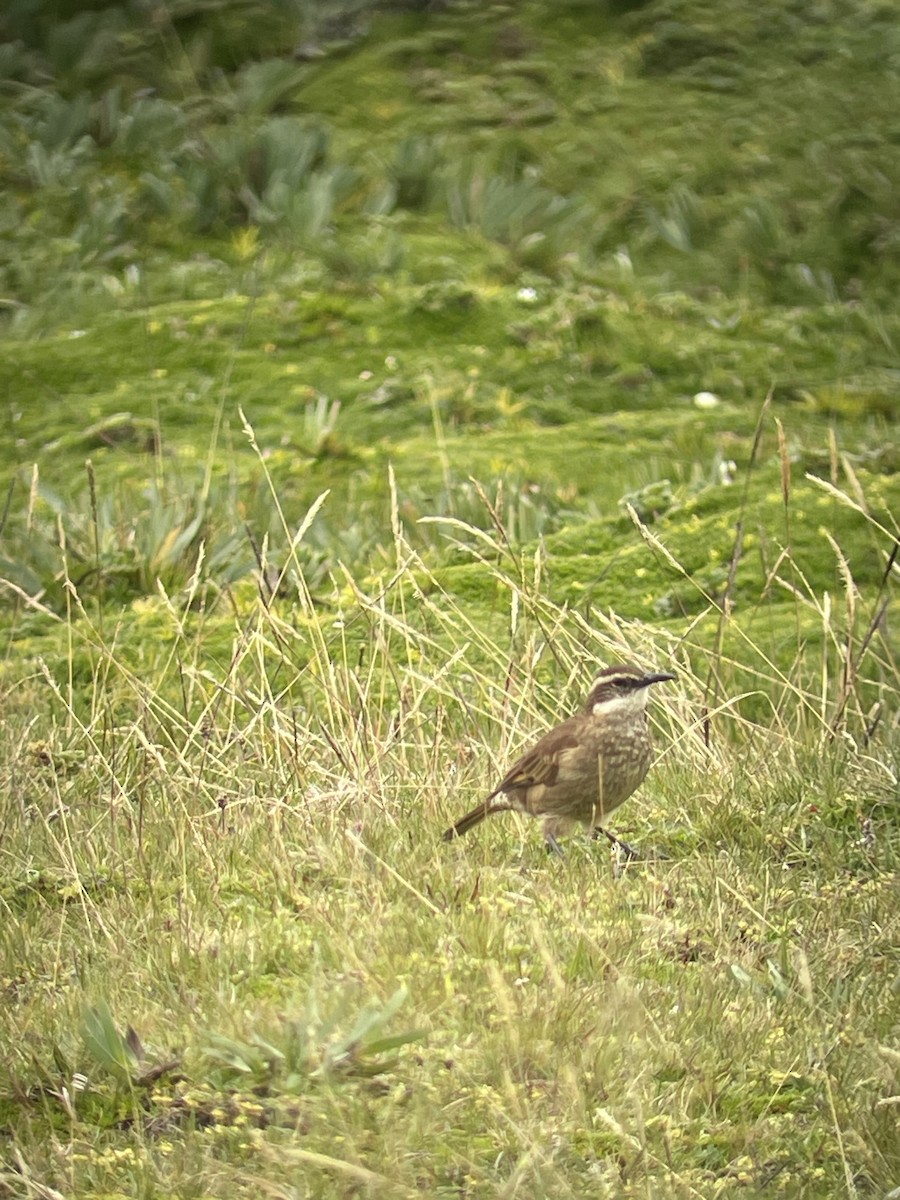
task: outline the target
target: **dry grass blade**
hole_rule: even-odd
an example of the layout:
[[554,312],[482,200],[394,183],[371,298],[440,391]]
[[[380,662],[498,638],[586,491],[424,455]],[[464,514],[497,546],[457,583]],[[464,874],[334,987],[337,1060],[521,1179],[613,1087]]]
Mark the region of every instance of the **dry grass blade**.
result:
[[[294,1146],[272,1146],[266,1148],[264,1152],[266,1157],[274,1159],[280,1163],[306,1166],[337,1174],[373,1190],[377,1193],[383,1191],[390,1196],[417,1198],[421,1193],[398,1185],[397,1181],[368,1168],[329,1155],[307,1150]],[[247,1183],[259,1184],[254,1177],[248,1175],[243,1177]],[[272,1194],[288,1196],[287,1192],[277,1189]]]

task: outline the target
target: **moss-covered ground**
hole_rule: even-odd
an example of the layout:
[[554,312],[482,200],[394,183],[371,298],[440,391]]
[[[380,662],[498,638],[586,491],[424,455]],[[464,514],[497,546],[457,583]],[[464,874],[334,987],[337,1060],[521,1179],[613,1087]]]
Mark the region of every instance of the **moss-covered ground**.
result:
[[[492,4],[186,0],[143,7],[12,0],[0,31],[0,1197],[431,1197],[890,1197],[900,1185],[898,660],[900,163],[898,22],[890,4],[669,0]],[[538,733],[576,708],[599,665],[626,658],[678,673],[651,706],[659,756],[648,782],[614,821],[643,857],[625,866],[598,843],[572,837],[564,861],[546,860],[537,828],[509,815],[448,846],[439,837]]]

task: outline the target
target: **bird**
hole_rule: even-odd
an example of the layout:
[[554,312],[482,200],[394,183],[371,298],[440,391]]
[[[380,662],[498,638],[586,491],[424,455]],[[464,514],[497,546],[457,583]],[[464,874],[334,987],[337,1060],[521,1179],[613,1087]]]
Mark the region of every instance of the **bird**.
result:
[[601,670],[591,687],[582,710],[547,732],[513,764],[498,786],[483,801],[443,833],[443,841],[453,841],[495,813],[514,810],[541,819],[547,850],[563,855],[556,836],[578,823],[592,828],[595,836],[602,835],[632,858],[637,856],[633,849],[605,829],[601,822],[631,796],[647,776],[652,756],[652,743],[646,712],[649,686],[676,678],[670,672],[647,672],[632,664],[618,664]]

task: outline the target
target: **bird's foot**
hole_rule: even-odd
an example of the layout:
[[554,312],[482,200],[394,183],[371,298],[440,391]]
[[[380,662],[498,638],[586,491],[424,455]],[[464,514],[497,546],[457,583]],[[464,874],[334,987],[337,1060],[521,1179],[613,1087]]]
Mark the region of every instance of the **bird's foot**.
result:
[[642,857],[639,851],[628,843],[612,834],[602,827],[598,826],[593,829],[592,837],[596,840],[602,835],[614,846],[622,857],[628,862],[637,860]]

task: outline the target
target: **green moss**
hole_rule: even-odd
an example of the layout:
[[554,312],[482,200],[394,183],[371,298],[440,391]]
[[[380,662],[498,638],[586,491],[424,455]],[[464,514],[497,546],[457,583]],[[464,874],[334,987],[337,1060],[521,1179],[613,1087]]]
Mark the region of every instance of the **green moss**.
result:
[[[254,1189],[564,1196],[747,1192],[806,1197],[896,1185],[888,994],[896,956],[896,638],[890,618],[898,491],[896,72],[894,13],[867,1],[765,12],[745,0],[570,0],[388,12],[363,0],[297,7],[187,0],[166,14],[112,4],[81,15],[67,2],[9,16],[4,46],[0,190],[0,460],[10,482],[0,505],[0,822],[11,920],[0,939],[0,1142],[14,1140],[26,1176],[65,1194],[251,1194]],[[505,813],[459,844],[444,845],[439,832],[487,793],[528,741],[578,706],[597,664],[628,657],[678,672],[651,704],[659,758],[639,795],[614,815],[618,832],[659,852],[619,871],[600,846],[572,839],[566,861],[548,864],[534,828]],[[84,1035],[85,1011],[108,1014],[109,1046],[149,1073],[120,1086]],[[409,989],[410,1023],[374,1028],[401,983]]]

